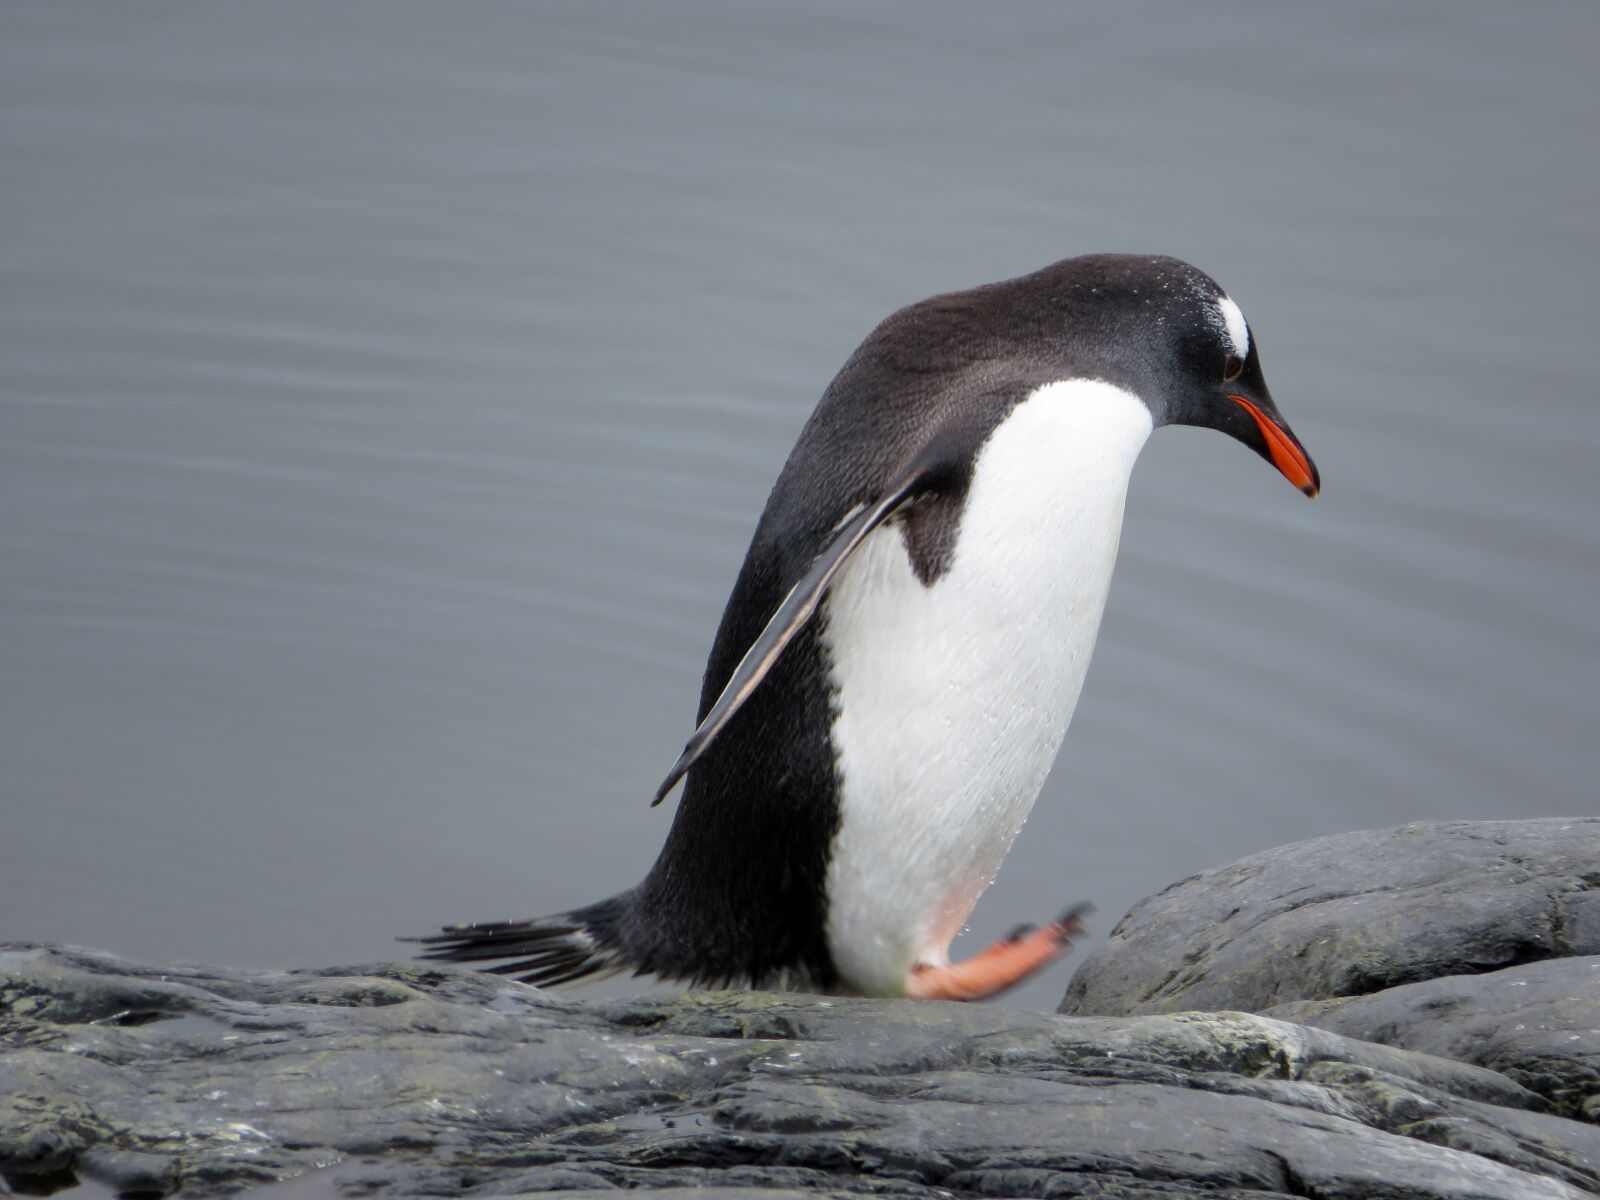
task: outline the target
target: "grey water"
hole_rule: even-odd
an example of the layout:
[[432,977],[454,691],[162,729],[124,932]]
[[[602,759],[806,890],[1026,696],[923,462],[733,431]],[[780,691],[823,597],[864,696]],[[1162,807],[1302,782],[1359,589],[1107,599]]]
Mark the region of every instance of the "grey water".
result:
[[[894,307],[1096,249],[1172,252],[1217,276],[1250,317],[1276,399],[1322,469],[1324,497],[1309,504],[1262,461],[1213,432],[1161,430],[1136,468],[1117,578],[1087,688],[1055,773],[963,944],[1092,899],[1097,940],[1132,903],[1185,875],[1293,839],[1420,820],[1600,812],[1600,407],[1596,357],[1600,8],[1588,3],[1016,4],[69,5],[13,1],[0,8],[0,938],[75,941],[140,958],[283,967],[371,961],[405,952],[390,939],[450,921],[544,914],[631,886],[654,860],[672,812],[646,803],[691,728],[703,658],[766,492],[818,394],[858,340]],[[1052,1008],[1069,971],[1059,966],[1015,1001]]]

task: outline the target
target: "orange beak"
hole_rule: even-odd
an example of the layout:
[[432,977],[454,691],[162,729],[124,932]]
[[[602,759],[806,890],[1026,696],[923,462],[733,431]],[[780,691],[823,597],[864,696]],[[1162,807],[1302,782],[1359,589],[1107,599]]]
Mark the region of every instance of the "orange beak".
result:
[[1273,463],[1288,480],[1308,497],[1315,498],[1320,490],[1320,481],[1314,466],[1295,438],[1251,401],[1240,395],[1230,394],[1228,398],[1243,408],[1255,421],[1266,443]]

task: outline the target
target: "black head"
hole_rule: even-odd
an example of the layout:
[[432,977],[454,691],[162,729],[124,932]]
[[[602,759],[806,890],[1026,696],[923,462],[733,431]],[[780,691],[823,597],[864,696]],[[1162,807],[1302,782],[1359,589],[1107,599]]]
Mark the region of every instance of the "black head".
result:
[[1255,450],[1309,497],[1321,488],[1317,469],[1276,408],[1263,377],[1258,348],[1239,306],[1208,276],[1181,260],[1163,256],[1100,254],[1065,260],[1028,276],[974,290],[997,320],[990,333],[1004,329],[1006,340],[1027,342],[1027,358],[1048,360],[1050,369],[1072,376],[1102,378],[1143,398],[1156,425],[1181,424],[1218,429]]

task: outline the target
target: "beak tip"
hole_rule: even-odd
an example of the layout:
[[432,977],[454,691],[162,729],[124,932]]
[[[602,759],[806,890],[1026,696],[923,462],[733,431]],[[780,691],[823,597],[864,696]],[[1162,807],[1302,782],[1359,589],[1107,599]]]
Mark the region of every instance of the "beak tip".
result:
[[1306,457],[1305,464],[1305,477],[1300,486],[1302,493],[1309,499],[1316,499],[1320,495],[1321,489],[1320,473],[1312,462]]

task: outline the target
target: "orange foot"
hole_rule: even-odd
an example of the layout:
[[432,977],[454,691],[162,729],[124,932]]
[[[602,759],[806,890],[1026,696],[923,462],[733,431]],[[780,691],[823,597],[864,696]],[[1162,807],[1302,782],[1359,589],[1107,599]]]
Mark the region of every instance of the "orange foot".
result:
[[920,965],[913,968],[908,978],[906,995],[913,998],[970,1001],[994,996],[1018,984],[1067,951],[1073,937],[1084,933],[1081,917],[1093,909],[1092,905],[1080,903],[1043,928],[1023,926],[966,961],[940,967]]

